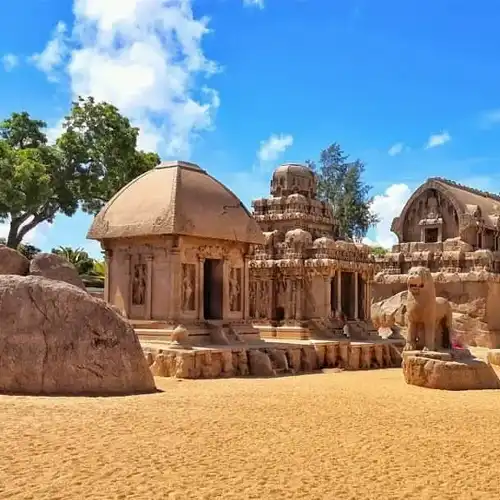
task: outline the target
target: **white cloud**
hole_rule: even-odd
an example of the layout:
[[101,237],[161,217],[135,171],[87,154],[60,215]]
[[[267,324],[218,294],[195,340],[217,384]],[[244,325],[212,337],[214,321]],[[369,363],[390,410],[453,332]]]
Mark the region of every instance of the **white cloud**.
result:
[[16,55],[9,53],[10,54],[5,54],[1,59],[2,63],[4,67],[5,71],[9,72],[13,70],[19,63],[19,59]]
[[[72,94],[94,97],[115,104],[140,130],[139,146],[148,150],[156,150],[168,156],[189,156],[191,145],[201,131],[212,129],[216,112],[220,104],[218,92],[199,83],[200,77],[207,77],[219,71],[218,65],[206,57],[202,49],[202,40],[209,32],[207,18],[194,19],[190,0],[74,0],[75,23],[73,27],[71,40],[65,42],[66,49],[58,52],[66,55],[64,62],[69,76]],[[43,53],[51,47],[51,40]]]
[[405,184],[393,184],[387,188],[383,194],[374,196],[373,203],[371,209],[373,213],[377,214],[380,220],[375,229],[374,241],[368,238],[363,240],[366,244],[375,245],[379,245],[385,248],[390,248],[392,245],[397,244],[397,238],[390,230],[392,222],[395,217],[399,216],[404,206],[411,194],[410,188]]
[[55,72],[62,64],[67,53],[67,28],[64,22],[59,22],[54,31],[51,39],[47,44],[45,48],[41,53],[37,53],[31,56],[30,60],[34,63],[37,68],[47,74],[48,79],[55,82],[57,79]]
[[404,143],[400,142],[395,144],[388,150],[389,157],[390,156],[396,156],[403,152],[404,147]]
[[[47,232],[51,229],[52,225],[47,222],[43,222],[27,233],[23,239],[23,243],[29,243],[33,245],[38,246],[43,245],[44,241],[45,241],[47,236]],[[4,238],[7,239],[10,227],[8,220],[4,222],[0,222],[0,238]],[[25,223],[25,224],[30,222],[31,218]]]
[[243,0],[243,2],[244,6],[249,7],[258,7],[259,9],[263,9],[264,7],[264,0]]
[[258,157],[261,162],[266,162],[275,161],[281,155],[286,151],[286,149],[293,145],[293,136],[289,134],[282,134],[278,135],[273,133],[267,140],[261,141],[260,148],[257,154]]
[[493,109],[485,112],[481,114],[480,120],[480,124],[482,128],[489,128],[498,124],[500,124],[500,108],[496,108],[498,109]]
[[428,149],[436,147],[441,146],[450,141],[451,140],[451,136],[450,135],[447,131],[443,131],[442,133],[436,134],[431,135],[428,140],[426,144],[425,149]]

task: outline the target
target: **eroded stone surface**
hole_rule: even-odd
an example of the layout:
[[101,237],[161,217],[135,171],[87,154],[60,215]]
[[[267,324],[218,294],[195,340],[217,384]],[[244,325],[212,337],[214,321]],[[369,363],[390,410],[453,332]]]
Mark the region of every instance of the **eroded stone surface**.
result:
[[24,275],[28,274],[29,270],[29,260],[23,255],[17,251],[8,247],[4,245],[0,245],[0,275]]
[[500,389],[500,381],[492,367],[487,363],[472,356],[466,352],[456,352],[408,351],[403,354],[403,372],[405,380],[408,384],[435,389],[456,390]]
[[491,364],[500,366],[500,349],[494,349],[487,352],[487,361]]
[[61,256],[49,253],[39,253],[31,261],[29,267],[29,273],[33,276],[41,276],[47,278],[64,282],[85,290],[85,286],[76,269],[68,260]]
[[154,391],[156,387],[137,337],[131,325],[104,302],[75,287],[63,282],[32,276],[24,277],[7,275],[0,277],[0,392],[31,394],[92,394],[107,395],[128,394]]

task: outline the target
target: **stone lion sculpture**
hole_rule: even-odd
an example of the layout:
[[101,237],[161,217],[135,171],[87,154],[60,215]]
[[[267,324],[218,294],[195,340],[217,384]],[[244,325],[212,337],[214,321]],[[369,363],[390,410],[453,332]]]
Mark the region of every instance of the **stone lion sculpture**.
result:
[[408,290],[407,295],[407,341],[405,350],[421,350],[425,348],[429,350],[449,349],[451,345],[452,309],[447,299],[440,297],[436,297],[435,285],[429,269],[425,267],[414,267],[409,270],[407,281]]

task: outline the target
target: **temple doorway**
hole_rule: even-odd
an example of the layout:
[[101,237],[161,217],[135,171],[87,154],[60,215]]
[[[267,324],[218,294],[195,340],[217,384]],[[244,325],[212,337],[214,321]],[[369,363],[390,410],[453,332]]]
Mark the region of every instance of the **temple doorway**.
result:
[[334,277],[330,279],[330,306],[331,312],[336,312],[337,306],[337,299],[338,295],[337,286],[337,275],[334,276]]
[[360,319],[364,319],[365,317],[365,282],[361,276],[362,275],[358,275],[358,318]]
[[355,305],[354,282],[354,273],[342,271],[341,276],[341,300],[342,312],[346,315],[347,319],[351,320],[355,319]]
[[204,302],[204,318],[208,320],[218,320],[223,318],[223,299],[223,261],[219,259],[205,259],[204,264],[204,288],[203,292]]

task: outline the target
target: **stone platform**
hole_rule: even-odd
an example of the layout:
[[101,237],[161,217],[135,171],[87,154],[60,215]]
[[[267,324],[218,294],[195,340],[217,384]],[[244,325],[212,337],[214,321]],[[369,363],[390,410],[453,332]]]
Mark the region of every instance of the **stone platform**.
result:
[[403,361],[402,366],[405,380],[408,384],[428,388],[457,391],[462,390],[500,389],[500,381],[493,367],[488,363],[475,357],[466,348],[439,352],[433,351],[406,351],[402,353]]
[[393,341],[359,342],[346,340],[338,341],[292,341],[284,342],[276,340],[262,341],[251,344],[238,344],[215,346],[196,346],[186,349],[163,342],[140,339],[150,367],[154,375],[159,376],[193,379],[244,376],[268,377],[277,375],[310,373],[326,368],[335,368],[349,370],[363,370],[396,367],[401,366],[401,357],[402,343]]

